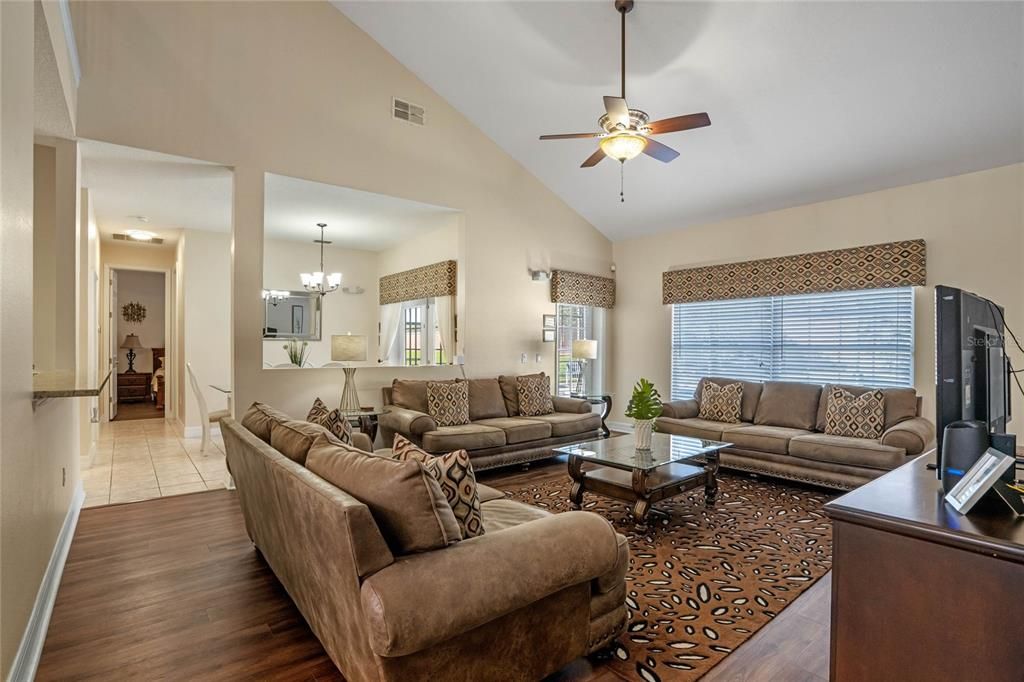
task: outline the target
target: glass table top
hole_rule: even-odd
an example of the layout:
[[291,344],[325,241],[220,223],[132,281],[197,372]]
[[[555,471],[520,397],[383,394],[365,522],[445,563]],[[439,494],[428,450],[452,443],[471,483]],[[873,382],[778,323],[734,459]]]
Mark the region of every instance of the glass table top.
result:
[[649,470],[674,462],[680,462],[703,465],[705,456],[730,446],[731,443],[660,433],[654,433],[652,437],[652,449],[647,451],[636,450],[634,436],[629,435],[575,444],[553,449],[556,453],[577,456],[586,461],[624,469],[636,469]]

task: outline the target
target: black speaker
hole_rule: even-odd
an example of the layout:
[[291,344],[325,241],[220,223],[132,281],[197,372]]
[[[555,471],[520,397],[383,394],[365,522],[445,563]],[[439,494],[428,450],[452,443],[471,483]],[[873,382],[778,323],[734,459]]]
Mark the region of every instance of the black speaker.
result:
[[944,430],[941,451],[941,463],[940,474],[943,490],[948,493],[977,461],[988,448],[990,443],[986,424],[980,421],[967,420],[951,422]]

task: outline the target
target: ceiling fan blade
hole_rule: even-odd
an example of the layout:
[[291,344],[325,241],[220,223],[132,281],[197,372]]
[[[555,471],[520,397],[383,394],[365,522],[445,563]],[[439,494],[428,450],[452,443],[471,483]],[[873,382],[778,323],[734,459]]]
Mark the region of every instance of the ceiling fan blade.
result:
[[575,139],[580,138],[590,138],[603,136],[606,133],[575,133],[573,134],[552,134],[540,136],[539,140]]
[[605,96],[604,103],[607,113],[611,121],[615,123],[620,123],[624,126],[628,127],[630,123],[630,119],[628,107],[625,99],[617,97]]
[[581,168],[593,167],[594,166],[606,157],[606,155],[602,149],[598,148],[596,151],[581,164]]
[[660,134],[687,130],[702,127],[709,126],[711,122],[707,113],[703,112],[654,121],[648,124],[651,134]]
[[663,144],[652,139],[648,138],[647,143],[643,150],[644,153],[660,161],[667,163],[679,156],[679,152]]

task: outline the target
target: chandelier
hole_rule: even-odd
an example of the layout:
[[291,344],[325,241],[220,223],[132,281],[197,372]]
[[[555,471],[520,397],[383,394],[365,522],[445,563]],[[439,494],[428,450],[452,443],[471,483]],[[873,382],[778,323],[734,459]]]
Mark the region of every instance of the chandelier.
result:
[[325,275],[324,270],[324,245],[332,243],[329,241],[325,241],[324,236],[325,223],[318,223],[321,233],[320,239],[313,241],[320,244],[320,270],[312,273],[301,273],[300,277],[303,286],[308,292],[317,293],[322,296],[334,291],[340,286],[342,278],[342,273],[336,272]]
[[289,297],[290,293],[291,292],[278,290],[263,290],[262,295],[263,299],[267,301],[276,308],[280,302]]

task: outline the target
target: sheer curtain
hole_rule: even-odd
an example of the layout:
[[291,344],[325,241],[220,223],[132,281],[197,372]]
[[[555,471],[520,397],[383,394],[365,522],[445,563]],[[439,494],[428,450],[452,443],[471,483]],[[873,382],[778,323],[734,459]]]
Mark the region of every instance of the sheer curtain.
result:
[[402,303],[393,303],[380,306],[380,343],[378,353],[378,362],[387,363],[391,358],[391,352],[398,335],[402,314]]
[[454,347],[455,341],[455,336],[453,302],[453,296],[440,296],[435,298],[435,310],[441,346],[446,364],[454,364],[457,353]]

